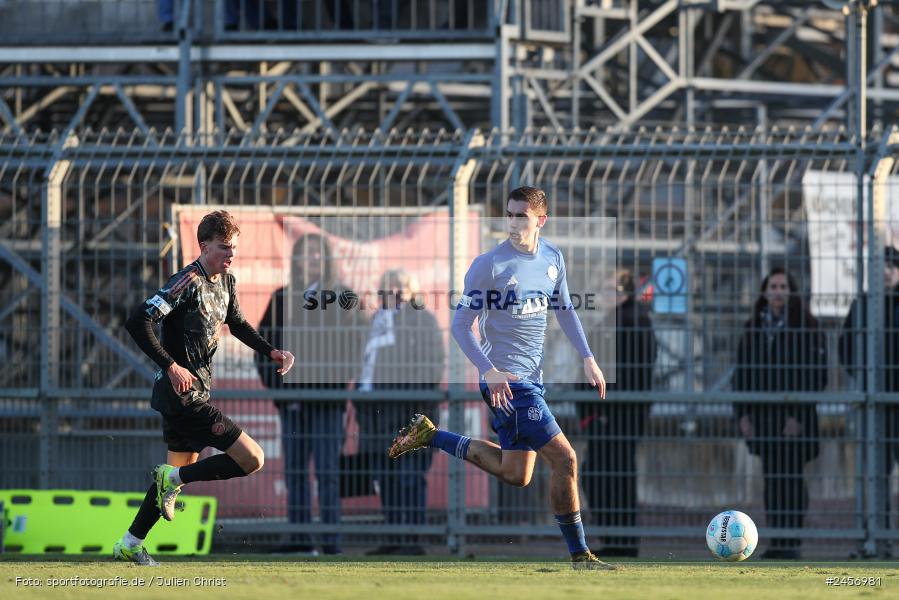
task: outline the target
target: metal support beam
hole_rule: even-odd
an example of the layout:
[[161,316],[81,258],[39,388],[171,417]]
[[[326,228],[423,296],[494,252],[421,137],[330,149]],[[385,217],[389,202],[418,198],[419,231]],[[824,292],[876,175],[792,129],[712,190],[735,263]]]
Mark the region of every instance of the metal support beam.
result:
[[[72,317],[84,328],[112,351],[130,365],[133,370],[149,382],[153,381],[155,374],[150,368],[146,367],[144,359],[124,345],[101,325],[93,320],[82,308],[60,291],[58,304],[60,308]],[[38,286],[42,294],[46,292],[44,276],[32,268],[29,263],[16,253],[4,242],[0,240],[0,258],[6,261],[16,270],[25,275],[32,284]]]
[[410,81],[404,88],[391,109],[378,126],[379,131],[385,132],[389,131],[400,112],[403,105],[411,93],[415,83],[414,81]]
[[[464,286],[464,274],[472,257],[468,255],[468,228],[470,189],[471,181],[476,171],[477,161],[472,155],[472,149],[484,146],[485,140],[482,135],[471,132],[466,137],[464,146],[452,168],[449,209],[450,225],[450,283],[453,290],[462,290]],[[451,345],[448,358],[449,370],[449,428],[454,431],[465,431],[464,412],[464,379],[466,359],[456,345]],[[449,461],[449,482],[448,519],[451,532],[465,525],[466,500],[465,487],[465,464],[461,461]],[[457,555],[463,555],[465,551],[465,536],[449,533],[448,544]]]
[[[202,46],[194,44],[190,52],[190,63],[245,62],[249,63],[289,61],[315,62],[320,61],[344,62],[349,61],[446,61],[491,60],[495,58],[495,42],[433,43],[355,44],[226,44]],[[181,55],[179,45],[160,46],[49,46],[27,47],[0,46],[0,64],[69,63],[179,63]]]
[[99,93],[100,85],[95,85],[90,88],[87,96],[81,104],[78,110],[69,122],[63,134],[60,138],[64,144],[67,143],[75,129],[79,126]]
[[23,133],[9,106],[0,95],[0,115],[6,122],[8,127],[12,130],[15,135],[19,136],[23,135]]
[[[859,232],[867,235],[868,271],[868,295],[859,295],[863,300],[868,318],[864,336],[865,358],[865,436],[864,451],[866,463],[865,481],[866,515],[865,525],[866,535],[864,545],[866,553],[873,554],[876,550],[876,537],[880,527],[879,519],[878,492],[880,487],[877,455],[878,437],[877,406],[873,397],[882,387],[879,377],[883,354],[884,308],[883,256],[884,224],[884,205],[876,206],[873,197],[868,196],[869,202],[865,202],[868,188],[866,184],[867,84],[867,10],[866,2],[851,4],[854,29],[852,37],[852,60],[848,63],[849,80],[855,88],[854,123],[856,150],[854,165],[856,180],[856,202]],[[862,268],[862,246],[865,235],[859,235],[858,262]],[[859,269],[856,275],[862,280],[865,270]],[[867,217],[867,231],[862,231]]]
[[515,34],[515,26],[509,25],[500,25],[497,30],[498,39],[495,47],[494,66],[494,81],[493,85],[494,91],[491,103],[492,127],[504,131],[508,130],[511,124],[510,106],[512,93],[511,86],[511,67],[510,62],[512,55],[511,39]]
[[121,85],[115,84],[114,86],[115,92],[138,129],[149,139],[151,138],[149,128],[137,109],[130,97],[126,94]]
[[[70,162],[65,160],[56,160],[48,169],[42,189],[43,200],[41,210],[42,229],[41,282],[40,388],[40,401],[41,419],[39,435],[39,486],[44,489],[51,488],[53,481],[53,466],[55,462],[55,444],[57,429],[57,399],[50,397],[50,390],[59,387],[62,357],[60,340],[61,334],[60,304],[61,296],[61,263],[62,183],[69,170]],[[63,147],[75,144],[75,137],[63,138]]]
[[175,121],[174,125],[176,134],[181,134],[185,130],[188,110],[187,96],[191,86],[192,74],[192,39],[191,10],[195,0],[182,0],[181,9],[177,23],[178,47],[178,64],[177,87],[175,110]]
[[28,285],[25,289],[16,294],[2,310],[0,310],[0,322],[14,312],[19,304],[31,294],[36,288],[32,285]]
[[575,75],[579,76],[597,69],[603,64],[631,44],[636,36],[642,35],[672,13],[678,9],[679,0],[669,0],[656,9],[652,14],[642,21],[635,27],[626,32],[585,63],[581,67]]
[[[813,128],[819,128],[850,98],[854,96],[855,90],[850,82],[844,89],[822,112],[812,125]],[[869,71],[866,81],[869,86],[878,81],[882,81],[882,72],[892,61],[899,53],[899,45],[897,45],[878,61],[876,65]],[[883,88],[882,85],[877,87],[873,95],[878,101],[882,100],[882,93],[877,93],[878,91],[882,92]]]
[[[330,119],[334,118],[359,99],[364,96],[377,86],[372,82],[363,82],[336,101],[332,103],[324,111],[325,116]],[[322,126],[323,120],[314,114],[309,123],[301,129],[301,133],[308,133],[317,129]],[[289,87],[285,92],[285,97],[288,97]]]
[[764,50],[756,55],[750,63],[744,67],[735,79],[749,79],[755,72],[784,42],[795,34],[798,28],[805,24],[811,16],[811,12],[807,11],[801,11],[798,16],[793,15],[794,21],[789,27],[780,32]]
[[442,109],[445,115],[455,129],[465,129],[464,125],[456,113],[452,108],[444,95],[440,90],[436,82],[431,81],[431,90],[433,95]]

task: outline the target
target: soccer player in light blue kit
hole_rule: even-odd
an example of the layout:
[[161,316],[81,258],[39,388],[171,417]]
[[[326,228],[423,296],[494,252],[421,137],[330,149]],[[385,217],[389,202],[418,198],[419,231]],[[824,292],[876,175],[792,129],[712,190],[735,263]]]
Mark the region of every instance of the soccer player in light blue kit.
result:
[[[507,207],[509,239],[474,260],[465,277],[465,289],[452,323],[453,336],[481,374],[481,393],[493,412],[493,423],[500,445],[437,429],[425,415],[415,415],[411,423],[400,431],[388,452],[391,459],[420,448],[434,447],[469,462],[509,484],[523,488],[530,483],[537,455],[551,465],[550,504],[569,549],[574,569],[615,569],[595,556],[586,545],[579,504],[576,454],[545,402],[542,372],[545,333],[548,311],[553,309],[564,332],[579,352],[587,380],[605,397],[605,379],[591,352],[568,292],[564,259],[560,249],[538,236],[547,219],[547,197],[541,189],[523,186],[510,192]],[[480,344],[471,329],[475,319],[479,320]]]

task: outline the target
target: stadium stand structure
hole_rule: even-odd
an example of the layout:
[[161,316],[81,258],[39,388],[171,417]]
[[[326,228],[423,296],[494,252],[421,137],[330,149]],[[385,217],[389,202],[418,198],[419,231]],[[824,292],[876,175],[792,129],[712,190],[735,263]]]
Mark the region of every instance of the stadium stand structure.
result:
[[[206,131],[218,130],[341,129],[348,126],[458,128],[590,127],[599,123],[737,123],[816,125],[850,119],[857,16],[843,17],[839,1],[675,0],[444,0],[316,0],[307,2],[243,0],[177,0],[163,23],[156,0],[3,0],[0,5],[0,84],[3,88],[0,117],[10,128],[127,127]],[[893,2],[882,2],[868,13],[866,36],[872,120],[876,121],[898,103],[899,15]]]

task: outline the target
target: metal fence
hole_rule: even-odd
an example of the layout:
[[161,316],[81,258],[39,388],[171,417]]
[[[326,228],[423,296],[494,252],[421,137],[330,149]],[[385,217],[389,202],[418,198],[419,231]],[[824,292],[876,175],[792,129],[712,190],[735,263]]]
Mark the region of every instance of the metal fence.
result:
[[[727,507],[751,513],[769,547],[785,550],[830,557],[863,543],[871,553],[896,536],[894,458],[899,439],[893,372],[899,367],[899,326],[882,273],[894,258],[881,250],[891,240],[894,133],[877,134],[861,146],[841,132],[763,131],[593,131],[329,133],[184,137],[125,132],[0,137],[0,352],[7,366],[0,377],[0,487],[142,489],[147,485],[146,472],[162,455],[158,416],[147,403],[154,369],[122,330],[127,315],[193,255],[191,225],[212,206],[225,205],[246,225],[238,257],[280,259],[270,233],[333,217],[352,222],[355,248],[376,247],[380,238],[363,227],[372,217],[395,216],[404,227],[425,216],[442,219],[445,244],[429,256],[430,268],[458,287],[468,265],[470,237],[455,216],[503,217],[508,191],[524,182],[547,190],[552,218],[615,217],[618,267],[631,271],[641,320],[618,320],[619,345],[651,333],[655,353],[619,352],[617,370],[631,369],[603,403],[579,385],[550,387],[547,400],[580,456],[583,501],[590,539],[656,556],[667,547],[698,548],[707,519]],[[411,389],[267,389],[251,355],[226,334],[216,357],[215,401],[265,448],[266,468],[249,479],[191,486],[190,492],[216,493],[226,528],[218,539],[250,538],[261,546],[440,544],[460,553],[467,546],[558,536],[546,503],[547,472],[539,465],[531,486],[513,489],[440,452],[387,463],[382,448],[411,410],[427,410],[439,423],[474,436],[492,437],[485,407],[472,386],[431,382]],[[281,270],[239,271],[242,304],[251,323],[258,324]],[[776,267],[786,268],[796,286],[782,318],[759,301],[762,279]],[[447,370],[464,362],[447,332],[448,310],[436,318]],[[567,342],[549,336],[546,370],[569,357]],[[583,318],[589,336],[610,335],[600,316]],[[500,238],[485,232],[482,248]],[[589,239],[583,247],[603,246],[604,240]]]
[[416,40],[445,41],[476,38],[494,38],[497,24],[521,25],[523,32],[533,39],[570,39],[571,3],[562,0],[542,1],[406,0],[4,0],[0,4],[0,33],[8,43],[34,45],[62,44],[177,43],[179,30],[187,30],[198,41],[221,43],[257,41],[329,41]]

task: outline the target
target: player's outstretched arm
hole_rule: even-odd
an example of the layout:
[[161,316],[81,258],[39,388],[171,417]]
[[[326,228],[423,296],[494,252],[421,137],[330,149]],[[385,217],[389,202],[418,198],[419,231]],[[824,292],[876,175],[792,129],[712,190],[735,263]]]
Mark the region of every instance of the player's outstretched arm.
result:
[[272,360],[281,365],[277,372],[278,374],[283,375],[287,373],[293,366],[295,358],[289,351],[277,349],[273,349],[269,355]]
[[601,398],[604,399],[606,394],[606,383],[602,371],[596,362],[593,356],[591,356],[583,359],[584,365],[584,371],[587,381],[594,387],[596,387]]
[[567,271],[563,258],[560,262],[558,283],[554,292],[554,299],[555,313],[560,326],[583,360],[584,373],[588,382],[597,389],[601,398],[605,399],[606,385],[603,373],[596,362],[587,340],[581,323],[572,303],[567,284]]

